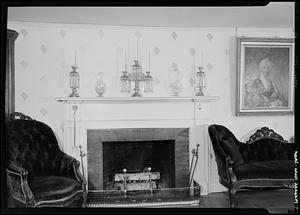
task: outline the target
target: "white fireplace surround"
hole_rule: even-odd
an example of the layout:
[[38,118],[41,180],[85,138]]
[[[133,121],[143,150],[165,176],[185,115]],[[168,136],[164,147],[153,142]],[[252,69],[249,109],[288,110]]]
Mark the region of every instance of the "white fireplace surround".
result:
[[[76,97],[57,98],[56,100],[62,104],[64,110],[63,119],[64,128],[63,143],[63,151],[79,160],[81,159],[79,155],[79,144],[84,152],[87,153],[87,129],[109,129],[132,128],[180,128],[184,127],[189,128],[189,147],[190,151],[194,148],[196,148],[196,144],[200,144],[199,149],[199,157],[194,176],[194,180],[201,185],[201,193],[205,195],[209,193],[210,181],[210,150],[206,127],[210,124],[210,106],[214,100],[219,98],[216,96],[203,96],[199,97],[142,97],[138,98],[126,97],[100,97],[86,98]],[[88,178],[87,171],[87,156],[83,156],[83,164],[85,177]],[[190,162],[192,155],[190,152]]]

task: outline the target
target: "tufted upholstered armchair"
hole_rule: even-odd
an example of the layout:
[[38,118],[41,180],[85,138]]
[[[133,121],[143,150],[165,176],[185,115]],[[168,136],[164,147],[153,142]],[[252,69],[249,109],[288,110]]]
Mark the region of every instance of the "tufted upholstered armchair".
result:
[[209,134],[212,144],[215,156],[220,183],[229,189],[229,193],[230,207],[235,207],[236,197],[235,195],[236,191],[242,188],[262,188],[266,187],[281,188],[292,188],[294,183],[294,157],[295,143],[289,143],[271,129],[263,127],[255,132],[246,143],[241,142],[233,135],[229,129],[221,125],[210,125],[208,129]]
[[33,120],[29,117],[17,112],[11,114],[6,126],[7,138],[7,144],[6,148],[7,158],[7,164],[6,168],[9,199],[13,201],[13,206],[30,207],[58,207],[67,206],[72,207],[85,206],[86,198],[86,180],[79,171],[80,162],[60,150],[55,136],[51,128],[45,124],[39,121]]

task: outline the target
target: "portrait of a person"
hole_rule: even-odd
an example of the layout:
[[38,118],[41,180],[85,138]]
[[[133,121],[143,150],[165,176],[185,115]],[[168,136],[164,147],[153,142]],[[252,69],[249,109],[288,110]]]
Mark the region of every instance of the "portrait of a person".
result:
[[[288,106],[288,96],[287,87],[289,86],[284,86],[284,84],[288,83],[288,69],[287,72],[284,66],[286,60],[280,58],[280,52],[276,54],[276,58],[272,58],[270,54],[262,57],[258,60],[256,64],[252,63],[251,65],[248,65],[248,72],[243,86],[244,88],[244,106],[248,108],[277,108],[284,107]],[[274,61],[274,59],[278,59],[278,61]]]

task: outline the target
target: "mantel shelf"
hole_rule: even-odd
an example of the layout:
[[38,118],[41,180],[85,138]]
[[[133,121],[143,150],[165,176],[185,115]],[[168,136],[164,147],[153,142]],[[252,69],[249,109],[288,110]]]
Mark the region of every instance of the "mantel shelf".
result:
[[65,97],[57,98],[55,99],[59,102],[66,103],[92,103],[113,102],[163,102],[182,101],[186,101],[190,100],[191,101],[204,102],[208,102],[219,99],[219,97],[217,96],[192,96],[190,97]]

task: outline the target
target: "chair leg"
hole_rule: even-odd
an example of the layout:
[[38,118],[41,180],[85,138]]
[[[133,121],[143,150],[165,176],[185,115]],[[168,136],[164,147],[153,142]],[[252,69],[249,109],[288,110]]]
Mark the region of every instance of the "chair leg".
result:
[[230,208],[232,203],[231,189],[229,187],[228,192],[229,198],[229,202]]
[[82,207],[85,208],[87,204],[86,201],[87,203],[87,192],[84,192],[83,194],[83,198]]
[[236,194],[236,189],[231,189],[233,188],[229,189],[229,198],[230,208],[235,208],[236,204],[236,199],[235,192]]

